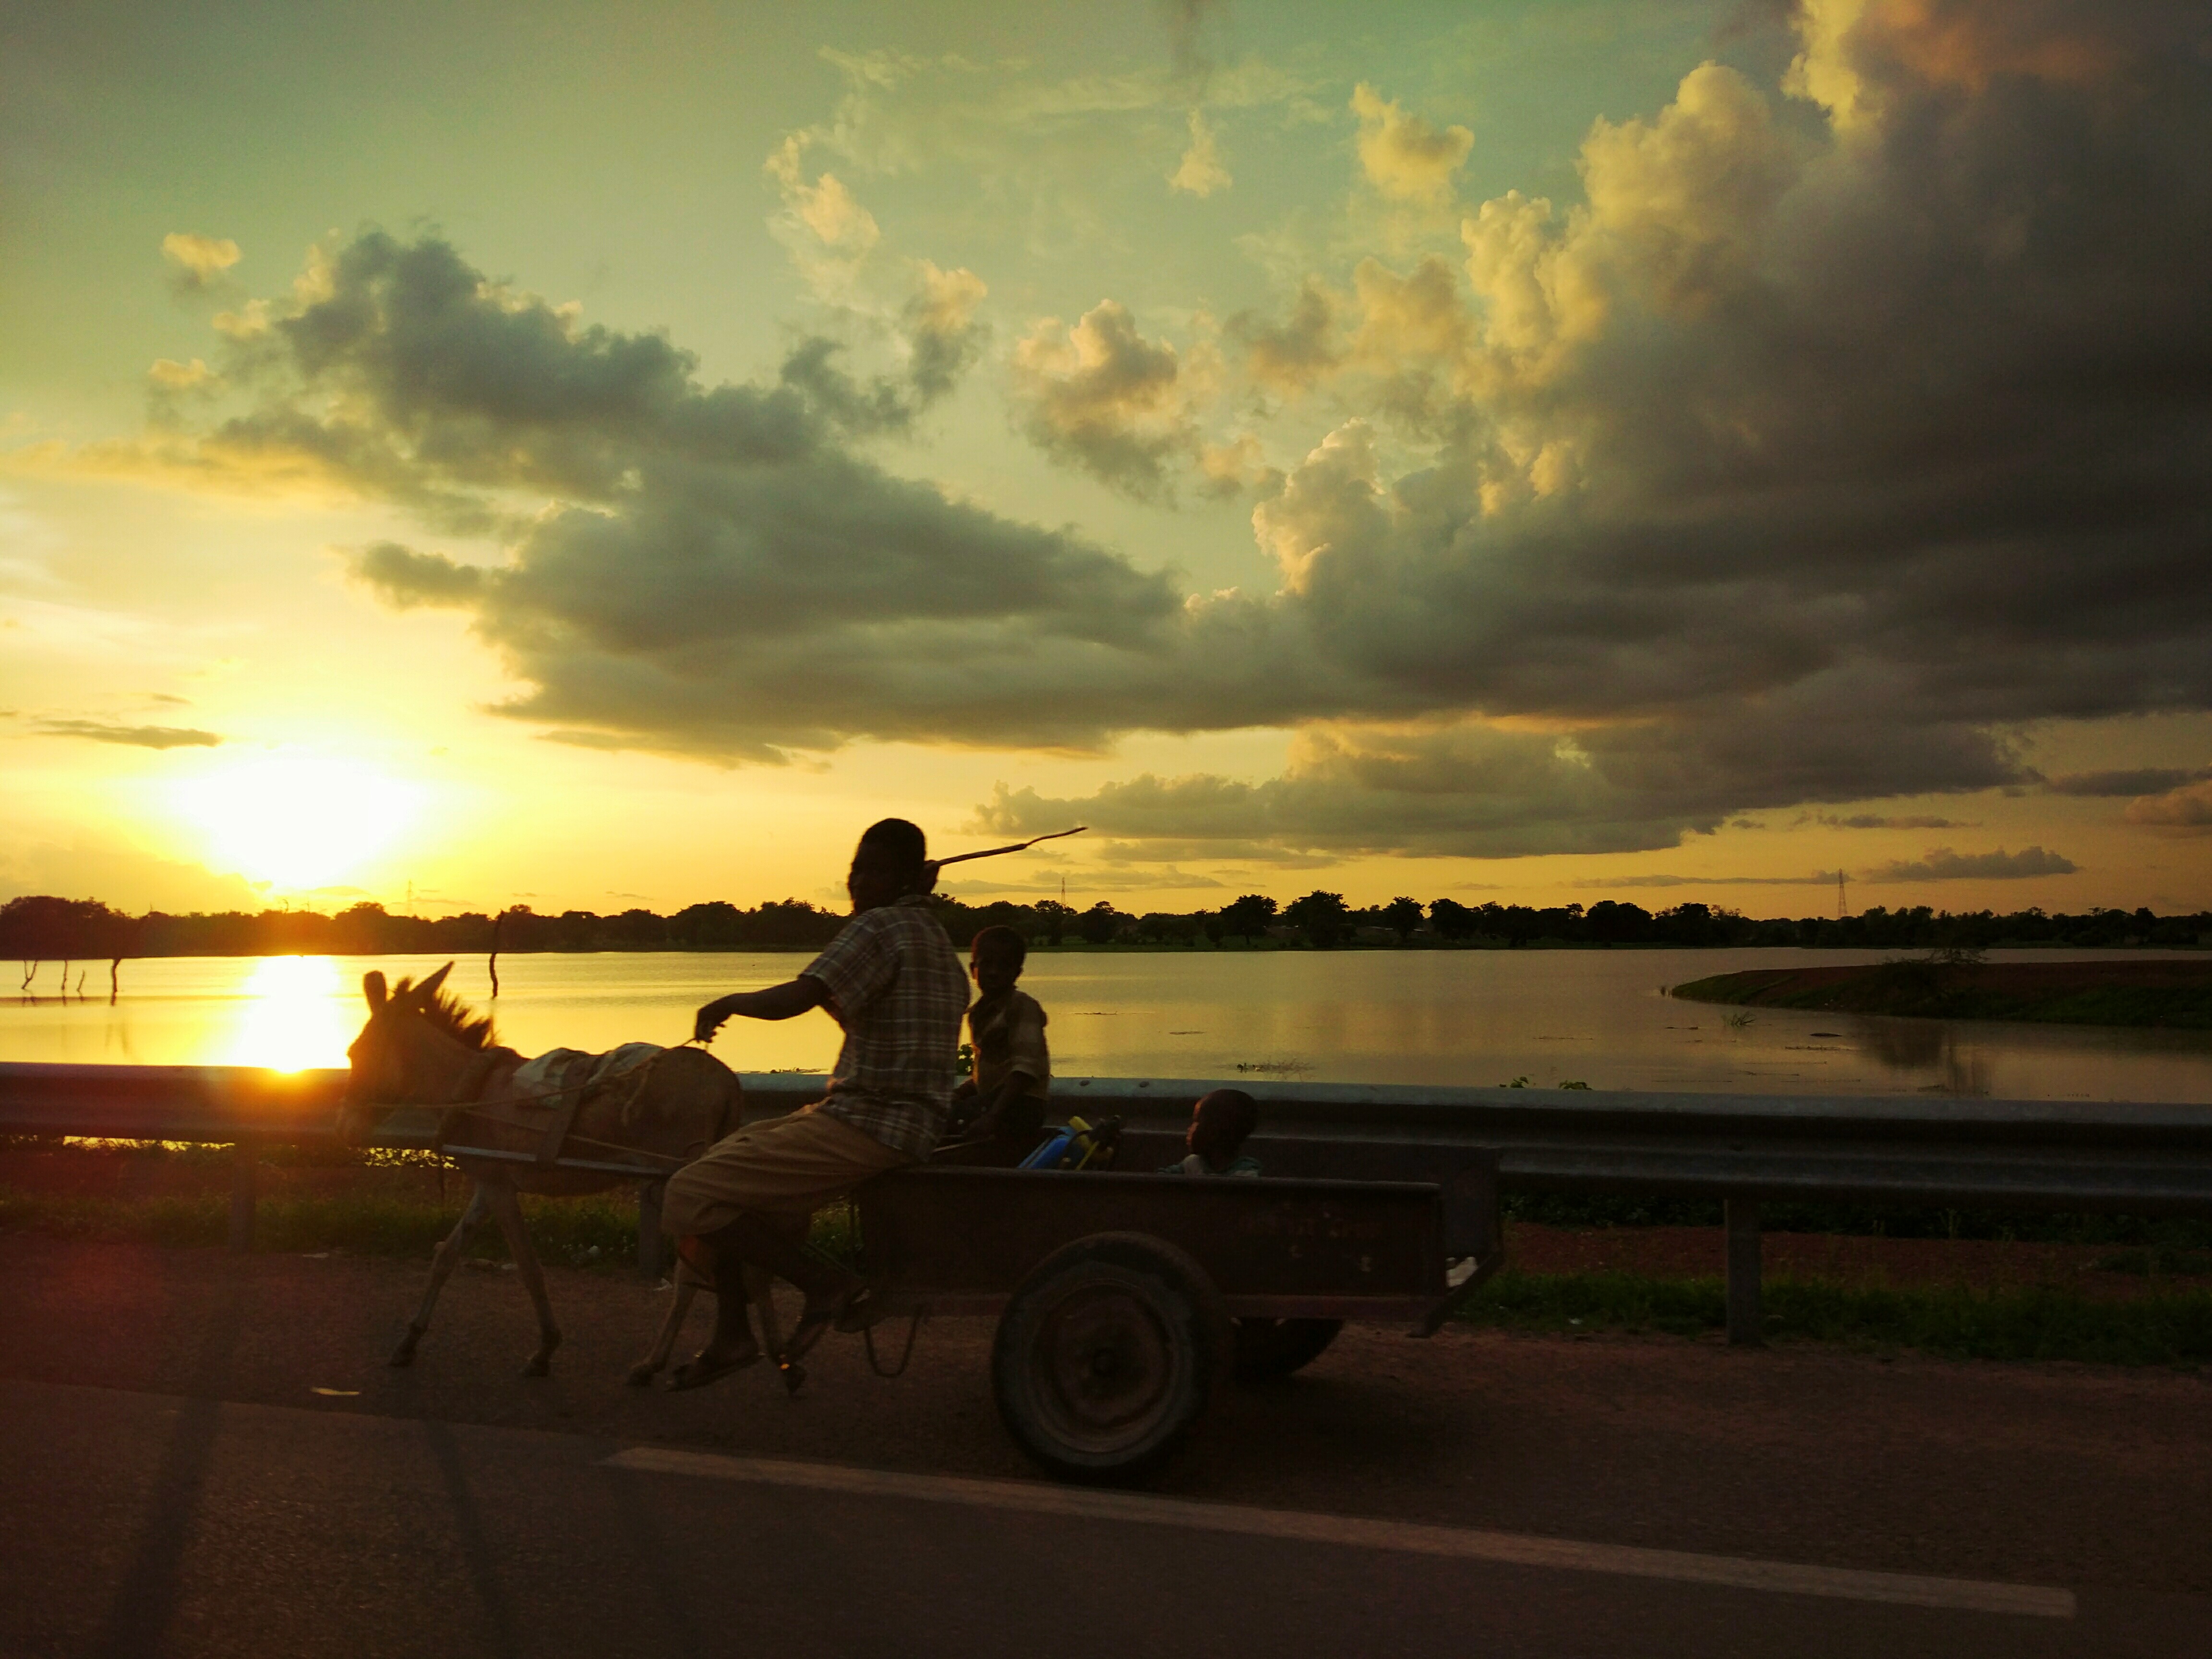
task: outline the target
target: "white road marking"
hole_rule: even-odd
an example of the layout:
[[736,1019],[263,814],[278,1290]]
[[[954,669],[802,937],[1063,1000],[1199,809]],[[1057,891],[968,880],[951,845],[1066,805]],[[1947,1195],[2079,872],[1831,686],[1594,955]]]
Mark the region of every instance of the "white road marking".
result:
[[2069,1619],[2077,1613],[2073,1591],[2036,1586],[1829,1567],[1523,1535],[1494,1531],[1218,1504],[1037,1483],[915,1474],[809,1462],[750,1458],[649,1446],[628,1449],[605,1460],[607,1466],[633,1470],[1076,1517],[1165,1526],[1530,1566],[1704,1583],[1738,1589],[1968,1611]]

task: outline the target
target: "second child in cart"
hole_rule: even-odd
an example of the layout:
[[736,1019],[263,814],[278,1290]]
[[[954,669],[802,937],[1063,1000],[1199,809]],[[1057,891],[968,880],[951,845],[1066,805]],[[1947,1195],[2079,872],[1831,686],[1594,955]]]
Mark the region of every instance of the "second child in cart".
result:
[[975,1073],[954,1090],[953,1120],[962,1139],[998,1139],[1027,1146],[1036,1140],[1049,1103],[1051,1074],[1044,1009],[1017,984],[1025,963],[1027,941],[1012,927],[994,925],[979,931],[971,945],[970,972],[981,994],[968,1012]]

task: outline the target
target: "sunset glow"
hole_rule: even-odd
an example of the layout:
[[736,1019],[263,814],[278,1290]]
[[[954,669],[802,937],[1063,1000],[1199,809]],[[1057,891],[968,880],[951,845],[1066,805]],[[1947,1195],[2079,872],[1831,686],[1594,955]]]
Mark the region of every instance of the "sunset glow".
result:
[[282,891],[310,889],[351,878],[386,850],[418,819],[428,794],[423,788],[362,763],[321,756],[260,756],[216,767],[174,787],[177,812],[206,837],[211,863]]
[[1862,907],[2191,913],[2212,904],[2212,635],[2201,386],[2174,370],[2205,353],[2204,58],[2160,9],[1857,0],[1413,3],[1372,11],[1107,1],[923,7],[569,9],[526,51],[474,10],[244,11],[222,0],[133,26],[57,5],[0,70],[25,128],[0,167],[0,767],[8,789],[0,890],[213,912],[338,887],[395,908],[612,911],[798,897],[833,905],[856,830],[896,813],[952,849],[1089,824],[1090,836],[960,874],[959,893],[1186,913],[1252,894],[1708,905],[1790,917]]

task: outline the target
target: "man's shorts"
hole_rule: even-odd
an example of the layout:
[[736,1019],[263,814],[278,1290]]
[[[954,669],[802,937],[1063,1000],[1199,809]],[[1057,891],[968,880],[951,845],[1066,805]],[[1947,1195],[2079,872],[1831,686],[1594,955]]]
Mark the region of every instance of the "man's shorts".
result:
[[838,1200],[871,1176],[917,1161],[811,1105],[792,1114],[746,1125],[722,1139],[668,1179],[662,1214],[663,1231],[674,1237],[718,1231],[744,1211],[786,1220],[802,1219],[823,1206]]

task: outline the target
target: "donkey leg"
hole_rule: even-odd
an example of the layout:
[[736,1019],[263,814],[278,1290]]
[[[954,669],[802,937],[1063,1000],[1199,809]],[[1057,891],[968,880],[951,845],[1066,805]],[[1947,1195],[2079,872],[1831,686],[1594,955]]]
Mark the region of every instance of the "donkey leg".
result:
[[510,1253],[531,1297],[539,1322],[540,1346],[523,1370],[526,1376],[549,1376],[551,1355],[563,1340],[553,1317],[541,1267],[529,1240],[515,1188],[503,1183],[487,1183],[493,1209],[507,1240]]
[[462,1258],[471,1236],[490,1212],[483,1184],[475,1185],[470,1203],[453,1228],[434,1250],[430,1279],[415,1318],[389,1358],[388,1363],[396,1368],[410,1364],[447,1278]]
[[653,1377],[666,1367],[698,1287],[687,1264],[678,1261],[672,1275],[673,1294],[672,1304],[659,1328],[648,1356],[630,1369],[627,1380],[631,1386],[648,1386]]

